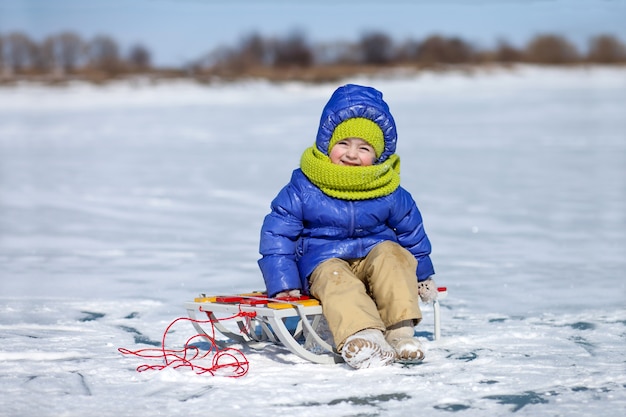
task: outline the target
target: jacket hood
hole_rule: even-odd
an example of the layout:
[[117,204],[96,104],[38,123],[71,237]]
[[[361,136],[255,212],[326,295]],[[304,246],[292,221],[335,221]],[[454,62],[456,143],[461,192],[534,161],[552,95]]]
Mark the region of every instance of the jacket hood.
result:
[[395,154],[397,138],[396,125],[381,92],[371,87],[352,84],[347,84],[335,90],[322,112],[320,123],[316,139],[316,147],[325,154],[329,154],[329,143],[335,129],[340,123],[348,119],[358,117],[367,118],[380,126],[384,136],[384,149],[376,163],[384,162],[390,155]]

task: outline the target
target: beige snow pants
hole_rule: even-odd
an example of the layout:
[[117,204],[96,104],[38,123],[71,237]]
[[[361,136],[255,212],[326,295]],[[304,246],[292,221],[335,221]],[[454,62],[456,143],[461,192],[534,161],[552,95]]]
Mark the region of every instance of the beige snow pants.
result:
[[311,294],[320,301],[326,319],[338,351],[340,351],[347,337],[363,329],[372,328],[383,330],[403,320],[413,320],[416,325],[422,318],[420,307],[416,274],[417,261],[411,253],[395,242],[384,241],[374,247],[366,257],[347,261],[336,258],[329,259],[320,264],[310,276],[310,286]]

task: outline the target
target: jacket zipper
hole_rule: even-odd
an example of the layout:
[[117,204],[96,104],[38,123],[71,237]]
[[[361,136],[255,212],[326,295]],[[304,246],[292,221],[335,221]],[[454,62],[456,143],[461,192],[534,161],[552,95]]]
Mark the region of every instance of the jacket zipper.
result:
[[353,201],[349,201],[350,213],[350,229],[349,229],[351,237],[355,237],[355,216],[354,203]]

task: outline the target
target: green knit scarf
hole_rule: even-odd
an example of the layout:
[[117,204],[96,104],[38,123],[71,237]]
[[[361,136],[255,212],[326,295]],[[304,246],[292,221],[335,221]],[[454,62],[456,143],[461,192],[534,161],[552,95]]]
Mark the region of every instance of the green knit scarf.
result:
[[345,166],[333,164],[328,156],[319,151],[315,145],[304,150],[300,165],[301,169],[308,179],[326,194],[332,197],[347,200],[360,200],[371,199],[388,195],[397,189],[400,183],[400,158],[394,153],[382,163],[369,166]]

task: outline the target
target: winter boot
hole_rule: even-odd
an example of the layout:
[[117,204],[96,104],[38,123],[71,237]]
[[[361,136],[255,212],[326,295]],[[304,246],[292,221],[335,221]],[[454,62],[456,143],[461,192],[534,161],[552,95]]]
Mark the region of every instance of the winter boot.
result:
[[387,343],[383,335],[382,331],[375,329],[366,329],[349,336],[343,346],[341,353],[343,358],[347,364],[356,369],[380,367],[390,364],[396,360],[396,353],[392,347]]
[[424,353],[421,344],[414,336],[414,329],[412,320],[404,320],[388,328],[384,336],[387,342],[394,348],[397,355],[397,361],[420,362],[424,357]]

